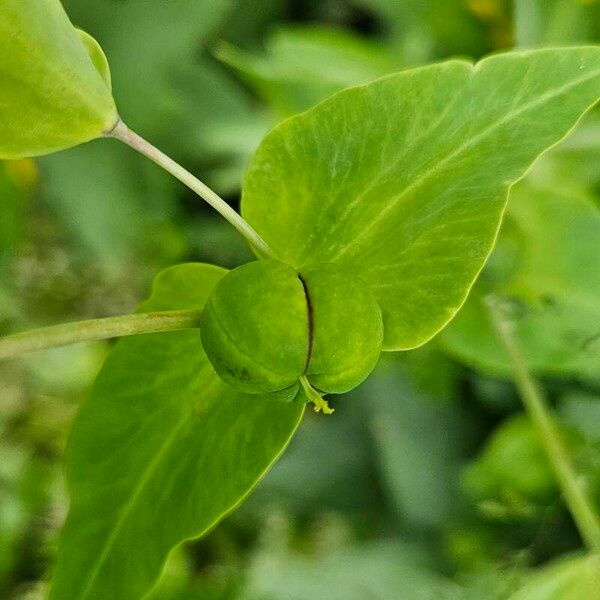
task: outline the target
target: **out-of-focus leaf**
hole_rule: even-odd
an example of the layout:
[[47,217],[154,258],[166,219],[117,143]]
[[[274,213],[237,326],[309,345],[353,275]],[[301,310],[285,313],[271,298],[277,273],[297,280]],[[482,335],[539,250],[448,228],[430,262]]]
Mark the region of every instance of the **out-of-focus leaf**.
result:
[[242,212],[280,258],[297,267],[320,262],[337,263],[364,280],[383,309],[385,350],[409,349],[421,345],[443,328],[460,308],[494,244],[511,183],[520,179],[538,155],[564,137],[600,95],[600,48],[589,48],[552,49],[490,56],[474,66],[464,61],[451,61],[395,74],[361,87],[344,90],[309,111],[281,123],[263,141],[252,161],[244,183]]
[[236,0],[234,10],[227,21],[227,25],[220,33],[223,38],[234,43],[241,43],[245,47],[251,47],[261,42],[274,23],[279,23],[289,16],[289,0],[262,0],[258,3],[254,0]]
[[600,213],[593,203],[575,193],[536,189],[522,184],[512,191],[507,218],[494,254],[466,304],[442,337],[444,344],[455,356],[477,367],[500,373],[509,373],[510,367],[507,358],[492,329],[482,297],[490,293],[506,298],[512,307],[515,335],[530,367],[544,373],[598,374],[600,367],[600,271],[594,258],[600,237]]
[[157,258],[160,265],[162,249],[160,240],[165,221],[172,220],[176,213],[174,190],[177,184],[170,178],[165,178],[157,167],[135,155],[130,149],[115,141],[103,140],[39,160],[42,176],[42,193],[56,216],[63,224],[68,233],[88,252],[110,270],[121,270],[128,264],[137,263],[144,259]]
[[[282,403],[265,396],[236,393],[218,378],[204,353],[197,330],[182,331],[131,337],[120,341],[112,351],[74,425],[67,454],[67,475],[71,500],[69,517],[63,531],[51,597],[57,600],[90,600],[94,598],[133,600],[143,597],[156,581],[169,550],[182,541],[205,533],[245,498],[285,448],[303,413],[302,404]],[[164,310],[203,307],[213,286],[227,272],[220,268],[197,263],[170,268],[157,277],[151,298],[142,306],[142,310]]]
[[30,192],[37,179],[37,173],[33,161],[26,159],[17,161],[0,162],[0,329],[4,326],[6,320],[20,317],[21,308],[14,298],[14,270],[20,245],[24,242],[24,224]]
[[563,396],[560,400],[559,409],[561,417],[566,424],[576,427],[586,439],[589,443],[600,444],[600,394],[595,395],[587,393],[573,391]]
[[226,72],[226,67],[202,56],[196,64],[180,65],[174,78],[181,89],[187,90],[179,119],[164,136],[164,145],[177,155],[196,162],[202,166],[202,177],[223,194],[238,193],[248,161],[264,135],[272,125],[272,120],[257,107],[250,95],[233,76]]
[[600,600],[600,557],[595,553],[588,556],[572,557],[560,559],[542,568],[538,572],[533,574],[527,583],[515,593],[509,596],[509,600]]
[[[496,568],[487,567],[474,570],[461,580],[464,579],[465,587],[460,597],[460,600],[497,600],[507,600],[511,593],[518,589],[522,584],[524,576],[521,570],[511,569],[500,570]],[[473,568],[472,564],[468,567]]]
[[170,554],[170,555],[158,585],[148,596],[148,600],[232,600],[238,597],[238,590],[241,578],[236,569],[232,568],[216,568],[210,572],[195,573],[189,557],[184,551],[185,547],[180,547]]
[[[0,162],[0,276],[5,275],[14,261],[17,246],[22,239],[23,231],[23,220],[25,212],[25,203],[27,184],[18,180],[18,163],[13,162],[9,163]],[[1,280],[0,285],[5,283]]]
[[[414,379],[405,361],[396,359],[381,360],[377,369],[362,387],[351,395],[357,399],[364,398],[368,403],[371,428],[379,454],[379,459],[384,485],[388,490],[399,517],[412,526],[430,528],[440,526],[457,514],[460,504],[456,486],[460,460],[464,452],[468,429],[466,419],[454,401],[457,395],[456,382],[452,380],[446,381],[445,390],[425,391]],[[442,359],[436,364],[440,371],[444,371],[444,363]]]
[[[582,188],[583,191],[600,187],[600,170],[597,166],[600,162],[600,111],[596,109],[588,114],[577,129],[546,158],[531,174],[533,179],[542,185],[565,188]],[[596,204],[600,207],[598,200]]]
[[263,508],[271,503],[281,504],[293,510],[293,514],[308,515],[327,513],[331,511],[369,511],[376,501],[371,489],[370,441],[365,425],[365,412],[357,403],[362,399],[347,395],[336,399],[335,414],[337,418],[327,420],[308,415],[283,457],[269,474],[250,502],[250,508]]
[[250,573],[247,590],[243,596],[244,600],[366,600],[399,600],[421,600],[430,598],[459,599],[461,590],[459,586],[435,573],[421,553],[397,541],[356,547],[347,551],[312,558],[290,555],[259,555]]
[[340,89],[361,84],[394,71],[401,67],[401,63],[392,53],[382,50],[380,46],[348,31],[317,26],[279,28],[267,41],[265,55],[261,56],[244,51],[224,43],[219,46],[216,52],[220,59],[234,68],[257,92],[275,112],[277,116],[284,117],[306,110]]
[[[49,490],[54,472],[50,469],[43,459],[36,455],[34,449],[24,444],[16,444],[4,439],[3,424],[0,419],[0,491],[0,596],[8,598],[12,587],[12,579],[20,567],[20,546],[35,522],[41,518],[48,502]],[[31,543],[37,543],[37,539],[31,539]]]
[[481,455],[466,468],[463,474],[463,482],[466,492],[479,503],[480,507],[488,516],[513,517],[526,517],[535,516],[537,507],[547,505],[558,496],[558,485],[546,453],[539,439],[539,435],[528,418],[522,414],[517,414],[502,423],[487,440]]
[[515,5],[515,18],[516,40],[520,47],[530,47],[542,45],[577,44],[595,41],[600,33],[600,6],[595,2],[589,2],[578,0],[516,0]]
[[[462,0],[352,0],[355,4],[364,6],[380,17],[382,26],[387,32],[394,44],[401,49],[405,57],[412,62],[423,62],[437,57],[458,54],[477,56],[490,49],[487,28],[478,16],[484,17],[488,21],[501,21],[504,17],[501,2],[475,3]],[[480,11],[468,10],[477,7]]]

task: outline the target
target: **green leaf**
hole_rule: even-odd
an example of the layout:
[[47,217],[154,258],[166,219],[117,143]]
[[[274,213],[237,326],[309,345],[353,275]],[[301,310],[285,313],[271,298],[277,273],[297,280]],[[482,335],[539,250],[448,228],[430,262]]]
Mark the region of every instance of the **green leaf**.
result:
[[[81,600],[96,598],[131,600],[144,596],[155,583],[170,549],[184,540],[201,535],[234,509],[248,494],[282,452],[299,423],[304,408],[300,404],[282,403],[260,395],[246,395],[232,391],[216,375],[202,350],[198,329],[128,338],[119,342],[108,358],[74,425],[67,454],[67,474],[72,508],[63,531],[51,598]],[[170,268],[157,277],[151,298],[140,307],[144,311],[203,307],[212,288],[227,271],[210,265],[188,264]]]
[[520,47],[565,44],[580,44],[594,41],[597,36],[597,27],[600,15],[600,7],[594,2],[575,2],[560,0],[520,0],[515,3],[514,17],[515,23],[515,38]]
[[109,90],[112,90],[112,82],[109,64],[105,54],[96,40],[83,30],[77,30],[86,48],[94,66],[103,79]]
[[563,421],[568,425],[578,430],[583,437],[589,444],[589,446],[597,445],[600,452],[600,393],[593,394],[580,391],[571,391],[560,398],[559,409],[559,413]]
[[394,540],[381,543],[358,546],[316,557],[305,557],[295,554],[270,553],[265,556],[259,556],[250,572],[245,597],[249,600],[362,600],[368,599],[379,600],[421,600],[437,598],[448,600],[459,600],[462,591],[459,585],[435,572],[421,548]]
[[[401,0],[351,0],[352,4],[361,5],[373,11],[380,19],[382,28],[388,35],[391,41],[402,53],[406,59],[415,62],[431,60],[435,56],[462,55],[481,55],[490,44],[486,39],[486,28],[481,21],[494,23],[498,30],[504,16],[502,3],[490,2],[466,2],[462,0]],[[475,16],[479,7],[482,17],[480,22]]]
[[26,207],[25,203],[26,195],[26,187],[18,178],[19,163],[0,163],[0,275],[5,276],[9,273],[17,254],[17,248],[23,237],[23,225]]
[[[79,250],[92,255],[110,274],[122,271],[127,264],[152,261],[161,250],[160,237],[164,228],[171,226],[177,215],[175,191],[180,188],[172,178],[166,178],[160,169],[116,140],[102,140],[39,159],[43,198],[65,230],[75,241]],[[152,236],[154,242],[148,245],[148,236]]]
[[118,117],[107,79],[108,68],[98,45],[85,34],[81,36],[70,22],[59,0],[4,0],[0,17],[0,77],[2,84],[0,95],[0,158],[11,158],[40,155],[69,147],[94,139],[113,127]]
[[509,600],[598,600],[600,596],[600,558],[597,554],[588,556],[570,557],[554,561],[534,574],[524,586],[510,596]]
[[462,456],[465,452],[470,426],[455,400],[457,383],[444,362],[435,355],[429,358],[423,350],[418,350],[416,358],[420,366],[428,361],[435,365],[437,383],[446,389],[431,393],[423,389],[415,379],[402,355],[385,355],[374,373],[360,389],[353,393],[353,397],[364,396],[384,486],[392,502],[399,520],[424,529],[439,528],[453,518],[461,505],[456,482]]
[[385,331],[384,348],[392,351],[421,345],[446,325],[459,309],[492,248],[511,184],[523,175],[538,155],[561,139],[600,95],[600,48],[553,49],[491,56],[474,66],[464,61],[451,61],[389,76],[362,87],[342,91],[312,110],[281,123],[265,139],[252,160],[243,189],[243,213],[280,258],[298,267],[317,262],[334,262],[346,267],[369,284],[383,311]]
[[546,507],[555,500],[559,492],[557,481],[537,431],[531,421],[523,413],[516,413],[501,423],[487,440],[479,456],[468,464],[463,473],[462,482],[467,495],[479,504],[482,511],[489,517],[531,518],[536,516],[536,509],[542,506]]
[[577,193],[538,189],[524,184],[516,187],[511,195],[507,217],[496,250],[469,300],[442,338],[447,349],[455,356],[476,367],[502,374],[510,373],[511,368],[504,351],[493,332],[482,297],[490,293],[506,298],[512,309],[515,336],[530,366],[538,372],[598,375],[600,371],[600,272],[594,259],[600,235],[600,214],[593,202]]

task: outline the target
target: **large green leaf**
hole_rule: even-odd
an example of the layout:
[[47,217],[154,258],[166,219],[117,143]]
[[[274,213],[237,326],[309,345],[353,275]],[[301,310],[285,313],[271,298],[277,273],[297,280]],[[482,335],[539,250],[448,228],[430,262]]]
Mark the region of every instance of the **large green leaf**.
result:
[[117,116],[108,78],[108,68],[101,50],[92,38],[76,30],[70,22],[59,0],[4,0],[1,7],[0,20],[0,79],[2,83],[0,94],[0,158],[40,155],[75,145],[97,137],[114,126]]
[[351,269],[369,285],[379,302],[384,316],[386,349],[405,349],[423,344],[456,314],[492,248],[511,184],[521,177],[539,154],[565,136],[581,116],[600,97],[600,48],[590,47],[501,54],[487,58],[476,65],[456,60],[392,75],[365,86],[343,91],[311,110],[281,124],[267,136],[254,157],[246,178],[243,199],[243,214],[282,259],[298,267],[312,262],[335,262]]
[[[214,372],[203,351],[198,329],[134,337],[120,341],[111,353],[74,425],[67,455],[67,474],[72,506],[63,532],[51,598],[75,600],[102,598],[130,600],[144,596],[156,581],[169,550],[183,540],[203,534],[242,501],[281,453],[300,421],[303,410],[301,404],[282,403],[263,396],[238,394],[226,386]],[[221,268],[199,264],[189,264],[170,268],[157,277],[151,299],[142,306],[143,310],[201,308],[215,283],[227,272]]]
[[539,189],[521,183],[512,191],[506,222],[500,236],[498,245],[470,298],[456,319],[443,335],[443,343],[453,355],[474,366],[502,374],[511,372],[510,364],[491,326],[483,299],[486,294],[494,293],[504,298],[511,307],[515,334],[530,366],[539,372],[598,375],[600,371],[600,273],[596,260],[600,230],[600,214],[593,202],[576,192]]

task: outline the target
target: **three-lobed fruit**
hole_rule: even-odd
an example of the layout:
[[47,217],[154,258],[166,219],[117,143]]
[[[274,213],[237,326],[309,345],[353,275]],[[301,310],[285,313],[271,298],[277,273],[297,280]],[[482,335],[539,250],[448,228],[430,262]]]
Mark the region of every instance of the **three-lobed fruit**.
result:
[[288,399],[296,395],[299,378],[304,375],[315,388],[324,393],[340,393],[350,390],[363,381],[373,369],[379,356],[383,339],[383,326],[380,308],[364,285],[337,267],[329,264],[313,265],[297,271],[285,263],[275,260],[259,260],[234,269],[219,282],[211,294],[201,318],[201,335],[204,348],[216,371],[223,380],[234,388],[247,393],[279,393]]

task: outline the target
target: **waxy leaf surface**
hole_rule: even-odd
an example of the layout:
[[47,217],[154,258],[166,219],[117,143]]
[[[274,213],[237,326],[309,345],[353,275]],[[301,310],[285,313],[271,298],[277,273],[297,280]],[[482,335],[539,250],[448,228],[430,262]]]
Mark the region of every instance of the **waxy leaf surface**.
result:
[[385,329],[384,348],[390,350],[408,349],[424,343],[446,325],[460,307],[493,246],[511,184],[521,178],[538,155],[564,137],[600,96],[600,47],[589,47],[500,54],[485,59],[476,65],[456,60],[391,75],[363,87],[343,91],[306,113],[285,121],[266,137],[250,165],[243,193],[243,214],[281,258],[297,267],[316,262],[334,262],[349,269],[368,284],[382,308]]
[[79,31],[71,24],[59,0],[3,0],[0,12],[0,158],[11,158],[41,155],[82,143],[98,137],[113,127],[118,118],[110,87],[110,77],[106,60],[98,44],[88,35]]
[[[74,425],[67,454],[67,475],[72,507],[62,535],[51,597],[57,600],[87,600],[101,598],[132,600],[143,597],[157,580],[169,550],[183,540],[203,534],[243,500],[282,452],[299,423],[304,408],[299,404],[279,402],[265,396],[236,393],[219,379],[205,356],[198,329],[130,337],[119,342],[108,358]],[[170,268],[157,277],[151,299],[141,307],[145,311],[203,307],[212,288],[227,271],[210,265],[188,264]]]
[[600,213],[594,203],[577,192],[537,189],[529,185],[519,184],[511,193],[507,216],[497,246],[471,296],[455,320],[441,336],[445,346],[454,356],[476,367],[502,374],[511,373],[510,362],[491,325],[484,299],[487,294],[494,294],[504,299],[519,345],[531,368],[542,373],[598,376],[600,372],[600,269],[595,259],[600,239]]

